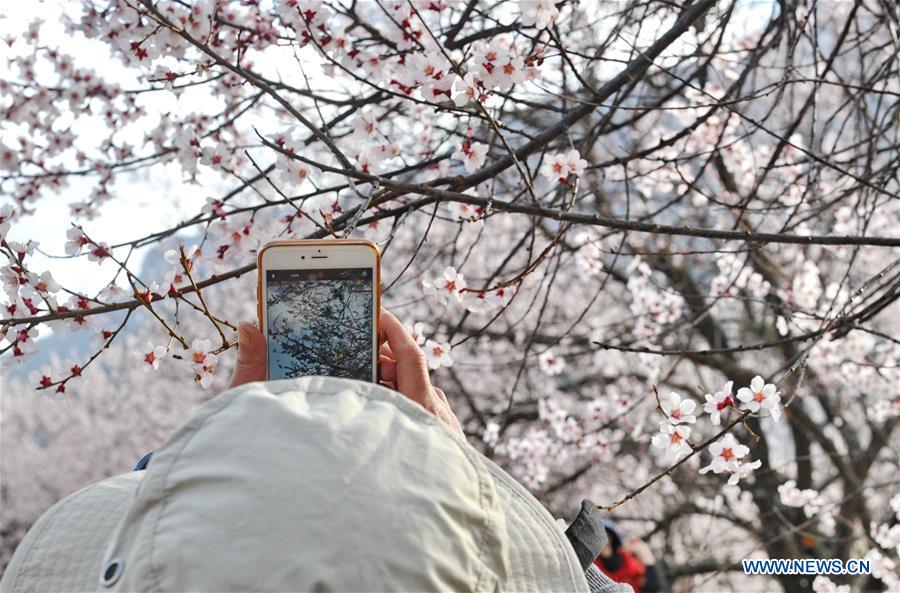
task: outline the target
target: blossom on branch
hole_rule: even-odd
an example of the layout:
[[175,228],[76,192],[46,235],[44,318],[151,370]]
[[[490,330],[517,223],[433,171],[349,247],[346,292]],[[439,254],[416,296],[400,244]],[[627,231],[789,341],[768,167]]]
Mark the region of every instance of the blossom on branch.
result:
[[453,365],[453,360],[450,355],[451,347],[449,343],[445,342],[441,343],[429,339],[425,341],[424,349],[429,369],[436,370],[442,367],[449,367]]
[[758,413],[764,416],[770,415],[776,420],[781,416],[780,400],[780,396],[774,384],[766,384],[761,376],[755,376],[752,380],[749,388],[745,387],[738,390],[737,395],[738,399],[743,402],[752,413]]
[[521,15],[521,23],[526,26],[534,26],[538,29],[544,29],[550,26],[556,19],[559,15],[559,11],[556,6],[556,0],[519,0],[519,8]]
[[711,422],[715,425],[721,424],[721,416],[723,412],[734,405],[734,399],[732,393],[732,389],[733,381],[728,381],[720,390],[711,395],[706,393],[705,397],[706,401],[703,406],[704,411],[710,415]]
[[487,145],[467,140],[458,146],[457,151],[452,154],[451,158],[462,161],[467,172],[472,173],[479,169],[485,162],[488,149]]
[[683,424],[672,424],[668,422],[660,422],[660,431],[652,439],[652,445],[657,448],[663,449],[670,459],[677,458],[682,454],[688,452],[691,448],[688,439],[691,433],[691,427]]

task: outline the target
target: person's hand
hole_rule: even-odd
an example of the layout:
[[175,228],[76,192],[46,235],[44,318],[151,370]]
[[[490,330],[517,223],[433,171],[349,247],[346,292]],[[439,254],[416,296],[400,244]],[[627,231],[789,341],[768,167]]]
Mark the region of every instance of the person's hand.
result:
[[251,382],[265,380],[267,375],[267,350],[265,338],[261,331],[251,322],[245,321],[238,324],[238,358],[228,388],[229,389]]
[[444,392],[431,384],[425,355],[419,347],[415,340],[399,320],[389,312],[382,310],[380,319],[381,329],[379,360],[380,381],[384,385],[399,392],[422,406],[429,412],[433,414],[464,438],[464,434],[458,420],[450,407]]
[[649,545],[642,540],[634,538],[626,542],[624,546],[637,560],[646,567],[653,565],[656,563],[653,553]]

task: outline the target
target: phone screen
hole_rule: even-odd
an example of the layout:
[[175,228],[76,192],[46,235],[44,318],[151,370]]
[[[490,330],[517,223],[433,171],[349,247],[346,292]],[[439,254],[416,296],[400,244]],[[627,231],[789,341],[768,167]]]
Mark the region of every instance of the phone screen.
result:
[[339,268],[330,269],[268,270],[266,281],[266,295],[269,379],[281,379],[312,375],[323,375],[372,381],[374,352],[373,335],[373,268]]

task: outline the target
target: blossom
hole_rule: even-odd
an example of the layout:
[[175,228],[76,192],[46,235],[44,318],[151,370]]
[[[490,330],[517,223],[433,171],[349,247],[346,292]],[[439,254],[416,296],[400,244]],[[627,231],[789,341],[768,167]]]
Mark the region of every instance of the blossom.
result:
[[652,439],[652,445],[657,448],[665,450],[670,458],[674,458],[678,456],[683,452],[690,450],[688,439],[692,430],[689,426],[681,424],[673,424],[665,422],[660,424],[660,432],[655,435]]
[[442,278],[436,278],[432,283],[424,279],[422,282],[423,289],[426,295],[438,297],[442,304],[446,304],[450,298],[457,300],[455,302],[463,303],[463,291],[467,288],[463,273],[458,273],[453,266],[445,268]]
[[473,143],[468,139],[458,146],[457,151],[452,154],[451,158],[459,160],[464,163],[466,171],[471,173],[477,170],[484,164],[488,150],[488,146],[480,143]]
[[754,413],[770,414],[775,419],[780,418],[781,410],[779,404],[780,400],[780,396],[774,384],[766,384],[761,376],[755,376],[752,380],[749,388],[744,387],[738,390],[737,397],[746,404],[749,410]]
[[799,489],[794,480],[789,480],[777,487],[780,500],[785,506],[797,508],[802,507],[807,516],[812,516],[819,513],[826,503],[825,499],[816,490],[810,489]]
[[12,148],[5,145],[4,143],[0,142],[0,169],[11,172],[18,172],[20,165],[19,157],[17,156],[18,152]]
[[425,344],[425,354],[427,359],[428,367],[433,370],[443,367],[449,367],[453,365],[453,360],[450,355],[451,347],[448,342],[439,343],[433,340],[428,339]]
[[29,240],[24,244],[13,241],[6,242],[9,249],[15,253],[21,261],[26,255],[32,255],[39,243],[31,240]]
[[199,382],[204,389],[208,388],[212,382],[217,363],[217,357],[211,351],[211,341],[208,339],[195,339],[192,343],[190,349],[190,359],[195,376],[195,381]]
[[412,326],[412,331],[411,329],[410,334],[419,346],[423,345],[426,341],[426,337],[425,334],[426,330],[423,322],[415,322]]
[[548,349],[539,355],[539,364],[542,371],[550,376],[559,375],[565,368],[566,364],[564,359],[556,356],[552,349]]
[[9,221],[15,213],[15,212],[11,205],[6,205],[0,207],[0,242],[4,241],[10,227],[10,223]]
[[752,462],[741,462],[728,480],[728,485],[736,485],[739,481],[748,477],[752,472],[754,470],[758,469],[761,465],[761,460],[756,460]]
[[693,413],[696,407],[696,403],[693,400],[687,399],[682,400],[681,396],[675,392],[671,392],[668,396],[660,402],[661,407],[669,422],[673,424],[692,424],[696,422],[696,418]]
[[108,244],[104,242],[92,243],[88,253],[88,260],[100,263],[107,257],[110,255],[110,248]]
[[364,138],[375,136],[378,131],[377,126],[377,119],[370,113],[356,116],[351,122],[351,126],[357,136]]
[[728,381],[723,387],[712,395],[708,394],[705,395],[706,402],[703,406],[704,411],[710,415],[711,422],[715,425],[719,425],[721,421],[721,415],[723,411],[734,404],[734,400],[732,394],[733,381]]
[[[825,576],[815,576],[812,585],[812,590],[816,593],[851,593],[851,589],[850,585],[838,585]],[[801,11],[802,9],[798,7],[797,12]]]
[[584,172],[589,162],[582,158],[577,150],[573,149],[566,153],[564,162],[566,166],[567,170],[570,175],[581,176]]
[[487,93],[476,79],[474,73],[467,73],[463,78],[457,77],[453,84],[453,98],[454,102],[457,107],[463,107],[471,101],[475,100],[483,103],[487,97]]
[[744,461],[744,457],[749,453],[749,448],[738,442],[734,436],[729,433],[719,440],[710,445],[709,451],[712,456],[711,463],[699,470],[702,475],[711,471],[716,474],[723,473],[730,473],[728,485],[736,485],[740,480],[748,477],[753,471],[761,466],[760,460],[750,462]]
[[556,7],[556,0],[519,0],[519,7],[521,14],[521,25],[530,26],[534,25],[538,29],[544,29],[550,26],[559,15],[559,11]]
[[142,301],[148,305],[152,303],[154,299],[154,295],[159,294],[160,287],[158,283],[154,282],[147,286],[143,290],[137,289],[134,294]]
[[500,426],[496,421],[488,421],[485,427],[485,430],[482,436],[482,440],[487,446],[492,448],[495,447],[499,438]]
[[[165,262],[182,267],[181,256],[181,249],[172,249],[166,251],[164,255]],[[183,249],[187,263],[187,267],[189,271],[192,267],[192,264],[195,257],[199,256],[199,247],[195,244]]]
[[29,273],[27,277],[27,284],[22,286],[26,296],[35,296],[39,294],[45,296],[57,292],[61,289],[59,285],[53,278],[51,272],[45,271],[39,276],[34,273]]
[[146,372],[151,369],[156,370],[158,369],[161,361],[164,358],[167,351],[165,347],[161,345],[154,346],[151,342],[147,341],[145,346],[143,359],[146,364],[143,367]]
[[300,160],[283,155],[279,155],[275,164],[275,169],[277,173],[276,178],[279,182],[285,185],[289,188],[296,188],[311,178],[312,170],[310,166]]
[[3,286],[4,290],[9,296],[13,297],[17,295],[19,291],[19,287],[27,283],[27,278],[21,268],[15,265],[10,265],[0,268],[0,278],[2,278]]
[[449,206],[452,215],[455,215],[455,218],[460,221],[473,222],[477,221],[483,213],[483,209],[464,202],[452,202]]
[[201,365],[205,363],[211,349],[211,340],[207,339],[196,339],[191,343],[190,350],[190,361],[196,365]]
[[229,158],[231,153],[225,145],[220,143],[212,147],[208,146],[202,148],[201,153],[200,163],[207,166],[225,169],[229,168]]
[[565,183],[568,175],[568,167],[564,158],[559,155],[548,155],[541,166],[540,173],[542,175],[552,182]]
[[51,377],[52,373],[50,366],[45,364],[41,366],[40,370],[32,371],[28,376],[31,383],[36,386],[37,389],[45,389],[51,387],[53,383],[53,381]]
[[90,337],[91,346],[98,350],[104,348],[115,335],[114,330],[105,329],[100,329]]
[[749,447],[739,443],[732,434],[728,433],[721,439],[711,444],[708,450],[712,456],[712,460],[709,465],[700,469],[700,473],[704,474],[710,471],[717,474],[725,472],[733,473],[737,470],[742,458],[749,453]]
[[588,164],[586,160],[580,157],[579,151],[572,149],[567,154],[548,155],[541,166],[540,173],[551,182],[566,184],[570,175],[581,176],[584,172]]

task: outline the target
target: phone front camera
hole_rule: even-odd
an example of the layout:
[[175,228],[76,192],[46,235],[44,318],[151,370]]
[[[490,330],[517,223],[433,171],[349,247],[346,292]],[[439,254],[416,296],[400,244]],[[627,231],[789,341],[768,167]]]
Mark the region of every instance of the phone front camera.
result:
[[301,256],[301,259],[305,259],[305,256]]

